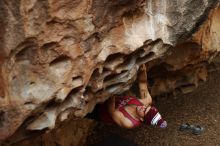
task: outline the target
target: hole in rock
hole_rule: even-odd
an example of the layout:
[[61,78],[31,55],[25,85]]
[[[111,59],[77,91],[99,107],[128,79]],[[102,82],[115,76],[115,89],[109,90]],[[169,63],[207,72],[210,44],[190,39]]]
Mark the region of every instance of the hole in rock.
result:
[[71,60],[72,59],[67,56],[63,55],[61,56],[60,56],[54,60],[49,64],[50,68],[50,72],[58,78],[56,79],[58,79],[62,80],[65,75],[65,74],[69,73],[72,68]]
[[83,94],[85,98],[85,101],[88,102],[93,96],[92,97],[93,93],[91,87],[87,86],[85,89],[84,93]]
[[29,84],[31,85],[35,84],[34,80],[33,82],[32,80]]
[[36,51],[36,47],[34,46],[28,46],[24,48],[22,50],[16,54],[16,61],[29,60],[31,60],[33,58],[34,54],[37,54],[33,52]]
[[144,57],[145,51],[142,49],[140,49],[133,53],[134,55],[140,57]]
[[122,74],[126,72],[125,70],[120,73],[118,74],[112,74],[106,77],[105,76],[104,82],[110,81],[111,80],[116,79]]
[[84,52],[86,53],[86,52],[90,51],[93,46],[91,44],[95,45],[96,43],[102,41],[102,35],[98,32],[94,32],[96,33],[93,33],[90,37],[85,40],[86,41],[81,42],[82,47],[84,48]]
[[4,86],[3,80],[1,74],[0,75],[0,98],[4,98],[5,95]]
[[118,89],[123,89],[123,84],[121,83],[115,83],[117,84],[113,84],[106,87],[105,90],[110,93],[115,93],[117,91],[121,91]]
[[93,37],[100,42],[102,41],[103,37],[101,33],[99,32],[94,32],[96,33],[92,34],[92,38]]
[[91,79],[96,77],[101,74],[99,74],[99,69],[97,67],[93,72],[91,76]]
[[32,101],[28,101],[24,103],[24,105],[33,104],[33,102]]
[[2,127],[4,123],[5,117],[5,112],[1,110],[0,111],[0,127]]
[[194,89],[195,91],[196,85],[194,84],[190,84],[186,85],[182,85],[180,88],[181,92],[187,94],[185,93],[189,93],[193,91]]
[[112,54],[107,57],[106,62],[111,62],[116,59],[121,58],[125,57],[124,56],[123,54],[119,53],[114,53],[116,54]]
[[195,84],[186,84],[179,87],[182,88],[189,88],[187,87],[191,88],[195,87]]
[[124,57],[124,59],[123,63],[122,63],[118,65],[117,64],[116,71],[117,73],[118,71],[118,73],[122,71],[123,70],[129,70],[133,67],[134,67],[136,61],[136,57],[133,56],[133,52],[132,54],[128,54],[130,55]]
[[114,70],[117,66],[123,63],[125,58],[124,55],[123,55],[119,53],[115,53],[117,54],[113,54],[109,56],[108,56],[104,64],[104,67],[110,70]]
[[109,69],[105,68],[103,68],[103,73],[110,71]]
[[42,46],[42,49],[49,49],[56,48],[58,45],[58,43],[54,42],[49,42],[51,43],[47,43]]
[[16,76],[14,76],[13,75],[12,80],[15,80],[16,78]]
[[199,81],[198,81],[200,84],[206,81],[204,80],[200,78],[199,77]]
[[60,103],[55,101],[55,99],[50,100],[47,104],[46,103],[45,109],[55,107],[59,105],[60,105]]
[[93,72],[91,76],[92,81],[93,80],[102,79],[111,74],[111,71],[109,69],[105,68],[104,67],[102,71],[100,74],[99,68],[96,68]]
[[71,90],[67,96],[65,100],[68,100],[71,95],[75,95],[81,91],[83,86],[78,86],[80,87],[77,87]]
[[137,60],[137,64],[143,64],[151,60],[155,55],[155,53],[153,52],[151,52],[142,58],[138,58]]
[[54,66],[60,64],[62,62],[66,62],[70,60],[71,59],[67,56],[63,56],[65,55],[61,56],[57,58],[50,63],[50,66]]
[[77,77],[73,77],[72,80],[72,84],[74,88],[77,87],[82,86],[83,85],[83,81],[82,77],[78,76]]

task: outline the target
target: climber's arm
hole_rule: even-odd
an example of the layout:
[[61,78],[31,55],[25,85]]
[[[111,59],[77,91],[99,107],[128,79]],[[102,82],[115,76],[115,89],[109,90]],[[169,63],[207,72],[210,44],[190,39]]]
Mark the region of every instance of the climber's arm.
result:
[[144,104],[148,104],[152,102],[152,99],[150,94],[149,93],[147,83],[147,73],[146,66],[144,65],[142,65],[140,69],[140,71],[138,77],[138,81],[139,87],[140,97]]

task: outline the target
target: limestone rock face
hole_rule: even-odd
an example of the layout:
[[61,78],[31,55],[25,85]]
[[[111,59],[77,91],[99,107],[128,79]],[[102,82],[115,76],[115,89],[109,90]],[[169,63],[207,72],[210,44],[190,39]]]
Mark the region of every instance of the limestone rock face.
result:
[[[143,64],[149,64],[150,78],[155,81],[149,86],[152,94],[156,96],[164,92],[175,90],[177,86],[185,85],[186,82],[195,83],[193,79],[185,81],[180,77],[177,79],[166,75],[166,79],[161,76],[171,72],[179,71],[181,74],[191,76],[187,68],[189,64],[196,67],[189,68],[193,71],[194,77],[204,80],[207,76],[204,61],[210,60],[215,56],[219,50],[220,39],[220,8],[218,7],[218,0],[175,0],[171,1],[165,0],[120,0],[116,1],[112,0],[43,0],[39,1],[35,0],[10,0],[12,1],[0,0],[0,65],[1,69],[0,80],[0,140],[5,139],[13,134],[18,128],[22,131],[29,130],[39,130],[52,129],[65,120],[71,117],[72,119],[84,117],[87,113],[91,112],[96,104],[104,101],[114,94],[119,94],[129,89],[135,81],[138,69]],[[166,88],[172,80],[175,82],[171,88]],[[157,71],[162,66],[165,72]]]

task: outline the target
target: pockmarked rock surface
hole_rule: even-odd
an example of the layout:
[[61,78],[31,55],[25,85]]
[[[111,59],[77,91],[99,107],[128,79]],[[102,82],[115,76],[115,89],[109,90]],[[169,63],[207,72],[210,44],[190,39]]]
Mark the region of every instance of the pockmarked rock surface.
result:
[[0,0],[0,65],[1,69],[0,78],[0,141],[15,135],[21,135],[26,131],[44,131],[56,128],[66,120],[82,118],[93,109],[96,104],[104,101],[114,94],[119,94],[129,89],[135,81],[140,65],[147,64],[149,73],[149,85],[151,93],[154,96],[177,90],[185,93],[191,90],[191,86],[196,87],[201,80],[206,80],[207,64],[219,53],[220,35],[220,9],[218,0],[187,0],[183,1],[179,0],[170,1],[166,0],[121,0],[117,1],[109,0],[63,0],[59,1],[51,0],[26,0],[12,1]]

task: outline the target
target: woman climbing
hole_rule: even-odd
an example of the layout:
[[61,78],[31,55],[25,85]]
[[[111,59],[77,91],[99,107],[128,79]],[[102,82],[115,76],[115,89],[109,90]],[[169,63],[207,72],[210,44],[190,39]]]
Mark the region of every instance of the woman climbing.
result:
[[104,122],[107,123],[113,123],[125,128],[134,128],[142,124],[143,123],[150,125],[157,125],[161,128],[165,128],[167,127],[167,123],[161,116],[157,109],[153,106],[151,106],[152,100],[147,87],[147,76],[146,69],[145,65],[142,65],[138,77],[139,90],[140,94],[140,98],[138,99],[137,97],[133,96],[122,96],[118,97],[114,96],[110,98],[107,102],[99,106],[99,119]]

